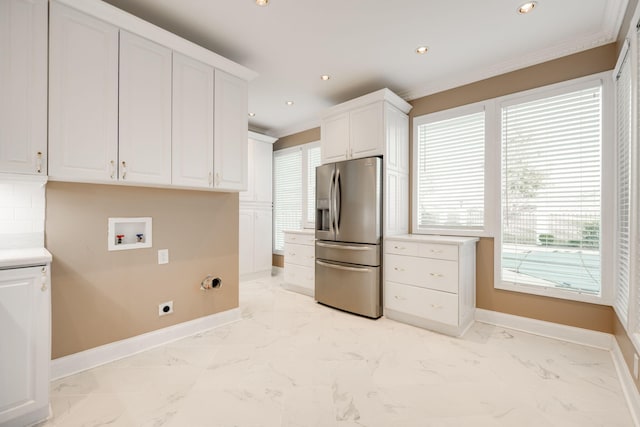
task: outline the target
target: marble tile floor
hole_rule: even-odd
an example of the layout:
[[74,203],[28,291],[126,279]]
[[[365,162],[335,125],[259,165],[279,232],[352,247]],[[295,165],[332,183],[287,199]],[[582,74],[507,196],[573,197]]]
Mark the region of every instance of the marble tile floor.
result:
[[315,303],[312,298],[282,289],[280,276],[241,283],[240,304],[243,320],[53,382],[51,388],[52,418],[41,426],[137,426],[286,427],[379,426],[383,427],[472,426],[581,426],[632,426],[633,423],[609,352],[476,322],[463,338],[453,338],[381,318],[376,321],[341,312]]

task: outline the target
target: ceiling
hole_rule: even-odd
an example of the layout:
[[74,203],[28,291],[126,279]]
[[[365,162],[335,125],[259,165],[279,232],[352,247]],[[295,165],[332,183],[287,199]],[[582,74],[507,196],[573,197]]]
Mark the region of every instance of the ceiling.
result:
[[[257,72],[259,76],[249,84],[249,110],[256,115],[249,118],[250,129],[279,137],[320,125],[320,114],[328,107],[361,95],[386,87],[408,100],[615,41],[618,33],[628,0],[538,0],[536,9],[526,15],[517,14],[517,9],[524,0],[321,0],[271,0],[267,7],[258,7],[253,0],[107,0],[105,1],[194,42]],[[414,50],[421,45],[429,46],[428,54],[418,55]],[[319,79],[324,73],[332,76],[327,82]]]

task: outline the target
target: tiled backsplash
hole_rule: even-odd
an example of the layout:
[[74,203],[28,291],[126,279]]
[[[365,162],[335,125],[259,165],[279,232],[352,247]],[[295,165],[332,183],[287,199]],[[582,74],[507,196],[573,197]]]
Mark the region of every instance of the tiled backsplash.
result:
[[45,189],[46,179],[23,179],[11,176],[10,178],[0,177],[0,249],[31,247],[44,247],[45,200]]

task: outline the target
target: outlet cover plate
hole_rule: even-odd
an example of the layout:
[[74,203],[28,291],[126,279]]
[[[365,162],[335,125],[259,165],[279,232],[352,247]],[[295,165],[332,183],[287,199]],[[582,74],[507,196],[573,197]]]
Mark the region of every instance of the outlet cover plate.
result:
[[159,250],[158,251],[158,264],[168,264],[169,262],[169,253],[168,249],[161,249]]
[[167,315],[173,313],[173,301],[170,301],[159,304],[158,309],[158,315],[161,316]]

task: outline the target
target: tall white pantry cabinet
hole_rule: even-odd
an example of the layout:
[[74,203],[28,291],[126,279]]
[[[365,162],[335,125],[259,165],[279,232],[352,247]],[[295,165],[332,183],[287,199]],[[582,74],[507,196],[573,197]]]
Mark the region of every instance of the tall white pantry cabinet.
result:
[[254,72],[100,1],[92,0],[50,0],[49,77],[49,176],[51,180],[199,188],[236,192],[247,188],[247,176],[248,81],[256,76]]
[[249,131],[248,144],[248,180],[247,191],[241,192],[239,196],[240,203],[239,232],[239,265],[240,275],[246,277],[252,274],[263,274],[271,271],[272,259],[272,145],[277,139]]

